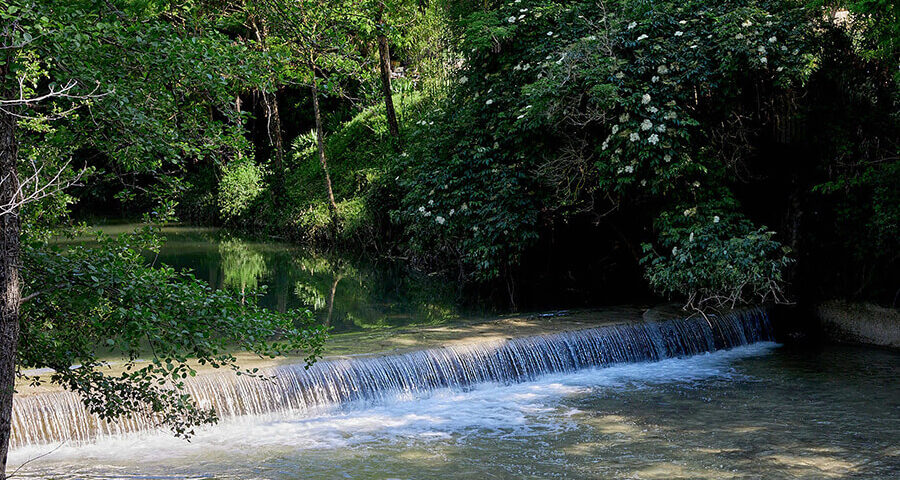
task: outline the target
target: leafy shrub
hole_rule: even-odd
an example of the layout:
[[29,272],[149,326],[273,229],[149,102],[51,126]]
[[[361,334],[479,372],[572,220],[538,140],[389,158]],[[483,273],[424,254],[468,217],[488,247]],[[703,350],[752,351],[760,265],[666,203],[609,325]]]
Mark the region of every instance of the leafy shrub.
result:
[[264,173],[261,168],[252,161],[234,161],[223,167],[223,173],[219,186],[218,204],[221,212],[225,218],[234,218],[244,214],[262,192],[264,188]]
[[[489,8],[460,9],[457,27],[465,60],[445,103],[421,121],[400,181],[408,191],[394,218],[404,224],[414,252],[447,265],[463,264],[475,280],[495,280],[514,270],[539,236],[540,224],[583,213],[598,217],[615,210],[650,211],[652,216],[674,205],[702,203],[707,191],[724,191],[734,175],[713,137],[735,112],[743,112],[746,86],[758,86],[773,95],[803,83],[815,62],[808,38],[810,23],[806,12],[793,2],[740,0],[713,3],[707,0],[663,1],[560,2],[551,0],[492,2]],[[750,242],[727,256],[746,254],[741,263],[759,260],[754,248],[781,249],[773,238],[743,219],[728,230],[717,224],[719,243]],[[690,296],[701,287],[687,281],[655,281],[665,291]],[[722,281],[724,290],[733,290],[733,279],[705,273],[704,292],[717,292],[716,282]],[[780,282],[781,276],[772,274],[765,277]]]
[[708,308],[730,308],[750,302],[784,301],[783,289],[784,271],[791,261],[787,255],[789,251],[773,238],[775,233],[755,226],[740,214],[724,212],[709,206],[687,208],[680,212],[665,212],[658,219],[657,226],[660,230],[659,245],[667,251],[657,254],[649,243],[643,245],[646,255],[641,261],[647,266],[646,275],[652,288],[669,295],[687,295],[686,307],[701,310]]

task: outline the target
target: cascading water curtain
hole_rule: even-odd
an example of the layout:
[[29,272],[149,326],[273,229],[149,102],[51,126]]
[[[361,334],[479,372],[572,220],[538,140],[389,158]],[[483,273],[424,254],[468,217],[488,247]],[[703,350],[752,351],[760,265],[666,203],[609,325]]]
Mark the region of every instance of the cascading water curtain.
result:
[[[613,325],[546,335],[444,347],[394,355],[322,361],[305,370],[303,365],[280,366],[263,373],[271,378],[264,380],[225,373],[203,375],[190,379],[186,389],[201,406],[215,408],[220,419],[280,412],[313,413],[351,402],[376,402],[384,398],[407,394],[413,397],[439,388],[463,388],[483,382],[511,383],[527,381],[544,374],[571,372],[582,369],[689,356],[773,339],[773,330],[766,309],[755,308],[718,316]],[[156,429],[159,423],[153,417],[137,415],[114,422],[103,420],[87,411],[76,394],[67,391],[16,397],[13,408],[12,446],[61,442],[80,443],[99,437]]]

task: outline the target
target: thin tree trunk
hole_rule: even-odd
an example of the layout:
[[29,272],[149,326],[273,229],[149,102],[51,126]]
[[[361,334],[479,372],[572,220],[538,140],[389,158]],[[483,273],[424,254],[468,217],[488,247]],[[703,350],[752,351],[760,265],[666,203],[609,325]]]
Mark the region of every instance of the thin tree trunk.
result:
[[[236,115],[237,117],[237,123],[239,127],[241,123],[240,117],[242,112],[242,101],[239,94],[235,96],[235,103],[234,101]],[[239,148],[236,153],[237,157],[237,161],[242,159],[242,153]]]
[[333,191],[327,163],[324,141],[324,136],[318,96],[318,88],[315,76],[315,73],[313,73],[312,87],[311,87],[316,129],[317,143],[318,152],[324,175],[329,203],[329,207],[331,211],[333,223],[337,221],[337,207]]
[[[275,175],[273,185],[273,201],[276,206],[280,205],[284,190],[284,164],[283,160],[284,154],[282,131],[282,125],[278,105],[278,86],[276,82],[274,93],[262,91],[263,101],[266,109],[267,131],[270,142],[274,149],[274,160],[273,165]],[[264,24],[251,17],[251,26],[257,40],[263,51],[268,51],[265,41],[267,30]]]
[[274,150],[274,161],[273,165],[275,175],[273,188],[275,195],[275,204],[280,205],[282,196],[284,193],[284,153],[282,131],[282,123],[280,117],[278,103],[277,92],[271,93],[264,93],[264,97],[266,105],[268,123],[267,127]]
[[[379,50],[382,92],[384,97],[385,107],[385,113],[390,133],[393,138],[399,141],[400,137],[399,128],[392,97],[391,78],[391,64],[388,40],[383,30],[384,26],[381,24],[377,40]],[[382,14],[379,11],[379,23]]]
[[[0,216],[0,480],[4,480],[11,435],[11,419],[15,380],[15,361],[20,328],[19,319],[19,309],[21,297],[19,273],[20,241],[20,229],[18,209],[14,209],[11,213]],[[15,137],[16,119],[8,113],[0,110],[0,180],[0,205],[4,206],[14,204],[19,183],[16,166],[18,144]]]
[[334,302],[337,287],[343,276],[341,275],[336,275],[331,287],[329,297],[327,303],[327,315],[325,323],[325,327],[330,327],[332,318]]

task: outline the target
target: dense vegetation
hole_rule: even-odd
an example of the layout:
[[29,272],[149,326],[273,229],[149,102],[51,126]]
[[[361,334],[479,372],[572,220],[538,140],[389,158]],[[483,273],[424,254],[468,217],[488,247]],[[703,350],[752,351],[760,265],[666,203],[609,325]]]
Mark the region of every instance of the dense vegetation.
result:
[[[174,219],[263,231],[300,241],[361,249],[376,255],[406,258],[419,270],[441,273],[471,291],[519,309],[549,290],[558,303],[674,298],[699,311],[767,301],[817,301],[838,296],[897,305],[900,208],[900,107],[900,17],[891,0],[642,0],[473,2],[462,0],[6,0],[0,13],[0,277],[5,291],[0,308],[0,472],[5,468],[13,384],[22,367],[54,367],[53,381],[82,393],[93,411],[112,417],[148,408],[180,434],[214,418],[179,393],[179,380],[194,373],[187,359],[236,368],[232,347],[270,356],[301,349],[314,361],[323,337],[306,312],[283,315],[256,308],[253,296],[213,291],[192,277],[153,262],[144,252],[159,249],[156,228],[61,250],[50,238],[88,217],[148,215],[150,225]],[[117,378],[102,374],[100,357],[122,355],[134,368]],[[150,365],[133,362],[149,348],[156,357]],[[247,263],[233,271],[256,268],[249,256],[234,255]]]

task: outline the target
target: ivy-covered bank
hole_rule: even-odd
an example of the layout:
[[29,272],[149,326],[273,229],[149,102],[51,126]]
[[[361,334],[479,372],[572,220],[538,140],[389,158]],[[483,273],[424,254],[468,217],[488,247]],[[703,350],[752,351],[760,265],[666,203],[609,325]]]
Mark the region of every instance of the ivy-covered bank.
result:
[[[537,2],[519,1],[460,16],[464,63],[446,100],[434,113],[413,152],[411,174],[401,181],[407,190],[399,216],[412,240],[412,248],[424,256],[440,252],[459,258],[464,274],[482,280],[514,276],[528,250],[555,224],[582,217],[626,231],[621,240],[643,267],[650,286],[661,293],[686,296],[689,306],[721,306],[783,298],[784,277],[790,263],[789,247],[761,223],[749,219],[731,186],[755,163],[749,143],[797,140],[768,120],[781,118],[789,124],[791,113],[776,102],[786,102],[808,81],[816,60],[811,21],[802,6],[786,2]],[[752,93],[766,91],[764,100]]]

